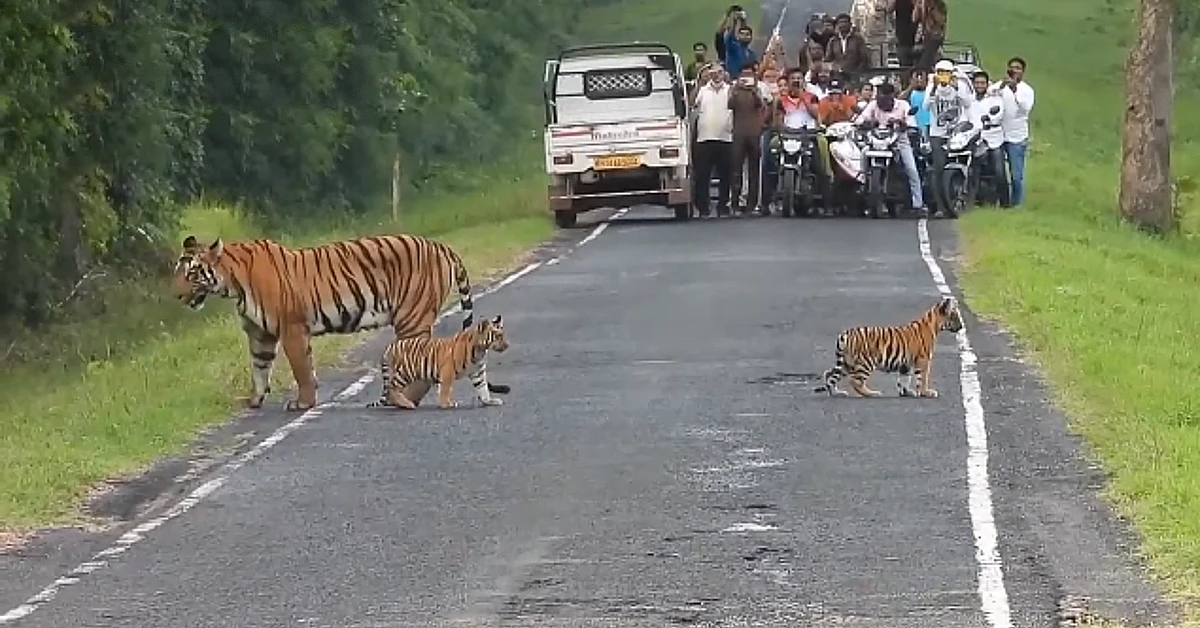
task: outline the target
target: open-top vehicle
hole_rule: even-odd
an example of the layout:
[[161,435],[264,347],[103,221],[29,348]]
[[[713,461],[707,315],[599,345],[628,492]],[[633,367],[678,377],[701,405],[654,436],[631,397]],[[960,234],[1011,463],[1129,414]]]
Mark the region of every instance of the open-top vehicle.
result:
[[560,227],[574,226],[577,214],[602,207],[624,207],[642,203],[670,206],[679,220],[689,218],[691,195],[689,114],[680,59],[666,44],[651,42],[630,42],[569,47],[546,62],[544,78],[545,125],[544,138],[549,207]]

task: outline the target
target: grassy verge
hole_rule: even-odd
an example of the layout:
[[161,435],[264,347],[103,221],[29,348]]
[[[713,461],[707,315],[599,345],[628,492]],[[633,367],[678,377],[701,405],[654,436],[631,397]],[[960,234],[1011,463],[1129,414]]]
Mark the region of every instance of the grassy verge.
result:
[[[1113,477],[1108,493],[1119,509],[1133,520],[1144,538],[1143,550],[1170,590],[1188,607],[1192,625],[1200,625],[1200,390],[1191,384],[1200,376],[1200,341],[1195,332],[1193,305],[1200,283],[1199,209],[1192,198],[1183,198],[1183,234],[1169,239],[1150,239],[1118,223],[1115,209],[1123,99],[1124,50],[1132,36],[1132,4],[1113,0],[965,0],[952,7],[951,26],[954,38],[976,41],[990,71],[1000,72],[1007,57],[1018,54],[1029,60],[1028,78],[1037,91],[1028,179],[1028,207],[1017,211],[976,211],[959,222],[965,245],[964,288],[974,309],[1004,321],[1047,372],[1061,404]],[[1196,97],[1196,85],[1180,84],[1174,134],[1177,173],[1194,172],[1200,163],[1195,144],[1200,138],[1200,113],[1185,105]]]
[[[162,455],[182,449],[203,428],[224,420],[236,406],[234,397],[249,385],[243,336],[232,319],[227,301],[215,303],[202,313],[191,312],[171,299],[163,282],[104,283],[99,297],[104,313],[21,337],[0,350],[5,365],[0,381],[0,530],[22,530],[74,521],[81,496],[99,481],[136,471]],[[454,194],[425,194],[407,200],[398,225],[384,215],[355,220],[319,217],[281,233],[265,233],[232,207],[214,203],[190,207],[179,239],[193,232],[203,240],[219,235],[228,240],[266,235],[297,246],[368,233],[405,232],[434,236],[451,244],[464,255],[477,283],[492,272],[512,265],[523,252],[552,232],[545,210],[540,138],[522,144],[509,160],[465,186],[457,182]],[[591,10],[584,41],[661,38],[686,53],[694,39],[709,39],[726,0],[624,0]],[[335,365],[346,349],[363,340],[363,335],[320,337],[313,345],[321,366]],[[293,381],[282,359],[274,372],[274,389],[286,390]]]
[[[180,450],[200,429],[226,418],[236,406],[235,396],[249,386],[244,337],[232,318],[228,301],[197,314],[170,298],[165,282],[148,285],[112,285],[108,313],[92,319],[56,328],[18,342],[12,353],[24,357],[21,365],[5,369],[0,384],[0,528],[19,529],[72,520],[80,498],[90,486],[106,478],[133,471],[165,453]],[[448,242],[463,254],[476,282],[514,263],[524,251],[550,234],[552,228],[544,209],[544,183],[538,172],[540,147],[532,145],[509,167],[478,178],[475,192],[419,196],[406,203],[398,224],[383,216],[354,221],[313,220],[311,225],[291,232],[268,234],[292,245],[305,245],[359,234],[408,232],[429,235]],[[182,233],[237,239],[264,234],[233,207],[205,203],[188,209]],[[314,343],[315,358],[323,368],[337,363],[345,350],[364,339],[363,335],[319,337]],[[274,389],[285,390],[293,384],[289,369],[282,357],[274,372]]]

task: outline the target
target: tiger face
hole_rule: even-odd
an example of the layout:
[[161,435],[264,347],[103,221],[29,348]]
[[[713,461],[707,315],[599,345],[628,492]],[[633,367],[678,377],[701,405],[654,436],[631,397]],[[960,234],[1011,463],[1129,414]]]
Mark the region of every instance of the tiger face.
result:
[[216,263],[219,259],[223,249],[223,242],[219,238],[206,248],[200,246],[195,236],[188,236],[183,243],[183,251],[175,266],[173,288],[175,297],[193,310],[201,310],[208,295],[222,293],[224,286],[224,279],[216,267]]
[[937,307],[937,311],[940,321],[939,330],[956,333],[964,328],[964,324],[961,313],[956,300],[952,297],[944,297]]
[[507,340],[501,316],[497,315],[495,318],[482,321],[478,324],[479,330],[476,339],[476,347],[480,349],[485,349],[502,353],[508,348],[509,344]]

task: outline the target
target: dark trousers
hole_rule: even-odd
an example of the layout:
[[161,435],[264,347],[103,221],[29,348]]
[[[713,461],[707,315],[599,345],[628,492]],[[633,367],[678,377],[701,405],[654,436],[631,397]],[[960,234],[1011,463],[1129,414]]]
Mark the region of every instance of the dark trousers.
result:
[[[732,144],[732,187],[731,198],[736,202],[740,197],[743,187],[743,169],[748,173],[747,207],[752,208],[760,205],[760,181],[761,135],[751,135],[743,136],[735,135]],[[744,212],[748,208],[739,208]]]
[[992,181],[991,189],[996,196],[995,201],[1001,206],[1007,206],[1009,202],[1010,191],[1007,182],[1005,167],[1005,158],[1002,148],[994,148],[987,151],[976,163],[976,189],[978,189],[978,178],[980,174],[986,174]]
[[928,37],[919,44],[921,48],[920,52],[920,56],[914,68],[932,72],[933,67],[938,60],[944,39],[941,35],[936,37]]
[[929,168],[927,173],[930,183],[930,188],[933,198],[933,209],[938,212],[944,212],[950,204],[945,195],[944,171],[947,159],[946,145],[946,137],[929,137],[931,151]]
[[728,212],[730,198],[732,142],[710,140],[695,143],[693,179],[693,202],[699,214],[704,217],[710,214],[710,183],[715,171],[719,182],[718,191],[718,214],[724,214]]

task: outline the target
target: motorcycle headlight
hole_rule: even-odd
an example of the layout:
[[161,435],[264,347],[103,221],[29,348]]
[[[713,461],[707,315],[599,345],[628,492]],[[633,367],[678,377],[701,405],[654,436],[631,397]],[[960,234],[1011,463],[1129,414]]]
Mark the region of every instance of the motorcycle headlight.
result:
[[793,153],[799,151],[802,143],[798,140],[792,139],[787,139],[783,141],[783,150],[789,153]]
[[952,136],[947,142],[947,149],[953,151],[963,150],[967,143],[967,138],[963,136]]

